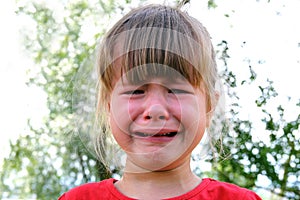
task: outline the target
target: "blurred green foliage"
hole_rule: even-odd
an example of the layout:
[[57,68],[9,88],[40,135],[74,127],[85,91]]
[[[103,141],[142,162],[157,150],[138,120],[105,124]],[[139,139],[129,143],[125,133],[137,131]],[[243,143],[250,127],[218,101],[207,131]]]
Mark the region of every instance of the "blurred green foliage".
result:
[[[29,118],[28,123],[29,131],[18,138],[16,142],[10,144],[11,154],[5,159],[1,173],[0,198],[43,199],[55,199],[66,190],[83,183],[93,181],[98,181],[111,176],[86,147],[85,141],[80,137],[81,132],[89,129],[81,129],[74,131],[77,127],[75,118],[76,108],[73,95],[76,79],[76,75],[81,65],[93,55],[96,47],[96,42],[109,26],[108,21],[127,12],[133,2],[129,0],[89,1],[80,0],[52,1],[33,1],[17,0],[17,13],[19,17],[27,19],[32,27],[21,31],[24,39],[24,49],[34,61],[35,65],[28,72],[28,85],[36,85],[42,88],[47,94],[47,106],[49,110],[49,115],[43,119],[44,123],[41,127],[34,127]],[[243,108],[239,107],[237,87],[254,84],[257,75],[249,65],[249,79],[237,82],[238,75],[231,71],[227,61],[230,57],[228,51],[230,47],[226,40],[222,40],[216,47],[218,60],[224,65],[220,66],[226,91],[232,102],[228,115],[228,123],[230,127],[224,126],[223,131],[227,133],[223,141],[223,151],[227,157],[220,156],[217,160],[210,160],[212,164],[212,171],[206,172],[200,169],[199,173],[208,175],[219,180],[234,183],[251,189],[263,189],[282,197],[293,199],[300,199],[300,156],[299,131],[300,115],[292,121],[286,121],[284,107],[278,103],[277,111],[268,111],[268,101],[278,95],[271,80],[266,81],[267,85],[257,87],[261,94],[256,101],[257,108],[265,117],[260,120],[265,126],[264,134],[268,135],[268,142],[254,140],[252,136],[253,130],[252,122],[239,118],[239,114]],[[270,184],[262,188],[257,183],[259,175],[269,179]],[[207,1],[208,9],[212,9],[217,6],[215,1]],[[190,3],[189,1],[173,1],[182,5]],[[112,165],[111,167],[112,173],[118,173]],[[300,107],[300,103],[294,107]]]

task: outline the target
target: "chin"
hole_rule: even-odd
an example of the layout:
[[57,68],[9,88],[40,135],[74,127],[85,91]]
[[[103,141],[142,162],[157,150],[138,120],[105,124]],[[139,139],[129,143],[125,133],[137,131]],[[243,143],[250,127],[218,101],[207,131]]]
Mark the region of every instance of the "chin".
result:
[[128,153],[127,151],[127,162],[129,162],[129,166],[128,164],[127,171],[131,171],[132,173],[137,172],[135,173],[144,172],[152,172],[169,171],[176,168],[181,165],[188,159],[191,157],[189,155],[185,158],[186,153],[179,153],[170,155],[163,152],[155,151],[157,152],[145,153]]

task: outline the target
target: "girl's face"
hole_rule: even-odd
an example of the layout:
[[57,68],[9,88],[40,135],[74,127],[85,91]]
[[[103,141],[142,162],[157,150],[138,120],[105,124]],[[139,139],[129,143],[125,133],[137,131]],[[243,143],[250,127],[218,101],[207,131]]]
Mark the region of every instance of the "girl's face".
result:
[[204,89],[198,88],[194,88],[188,81],[181,78],[160,77],[154,78],[150,78],[142,83],[136,84],[130,83],[124,74],[122,78],[115,78],[114,85],[109,105],[110,115],[110,123],[113,135],[117,142],[127,155],[127,166],[132,166],[131,170],[140,170],[155,171],[170,170],[175,168],[190,160],[191,152],[200,141],[203,135],[209,120],[207,112],[208,112]]

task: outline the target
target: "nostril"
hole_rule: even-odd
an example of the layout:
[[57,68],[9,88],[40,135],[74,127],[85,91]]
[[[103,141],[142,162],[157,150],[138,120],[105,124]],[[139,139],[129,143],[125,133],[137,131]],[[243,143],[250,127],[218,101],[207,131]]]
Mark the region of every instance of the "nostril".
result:
[[166,107],[160,104],[155,104],[150,106],[144,111],[144,119],[147,120],[167,120],[168,116],[169,118],[169,114]]
[[164,120],[162,119],[166,119],[166,117],[164,116],[159,116],[159,119]]
[[[158,116],[157,119],[161,120],[165,120],[167,118],[165,116],[161,115],[162,116]],[[150,115],[148,115],[144,117],[146,118],[144,119],[149,120],[154,118]]]

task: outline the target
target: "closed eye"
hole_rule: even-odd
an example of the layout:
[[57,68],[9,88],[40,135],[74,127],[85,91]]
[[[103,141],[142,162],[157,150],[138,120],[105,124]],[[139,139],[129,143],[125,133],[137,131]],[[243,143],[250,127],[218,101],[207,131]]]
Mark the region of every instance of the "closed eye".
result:
[[133,95],[138,95],[146,93],[143,91],[145,90],[141,90],[140,89],[136,90],[133,90],[125,92],[124,94]]
[[177,89],[170,89],[169,88],[168,93],[177,94],[186,94],[191,92],[185,91],[187,90]]

